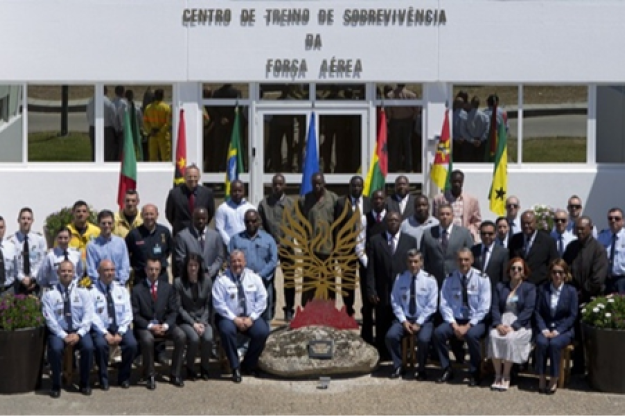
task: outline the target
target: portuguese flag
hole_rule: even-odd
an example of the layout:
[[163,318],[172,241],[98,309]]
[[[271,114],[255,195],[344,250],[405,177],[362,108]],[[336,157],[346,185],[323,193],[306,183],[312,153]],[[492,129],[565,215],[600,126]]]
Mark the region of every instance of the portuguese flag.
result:
[[387,139],[387,121],[384,109],[382,108],[379,116],[377,142],[377,148],[372,160],[365,183],[363,195],[367,196],[371,196],[375,191],[384,189],[386,177],[388,173],[388,162]]
[[126,109],[124,116],[124,138],[121,156],[121,170],[119,179],[118,196],[118,204],[121,210],[124,205],[125,195],[127,190],[136,190],[137,178],[137,164],[132,128],[129,117],[129,109]]

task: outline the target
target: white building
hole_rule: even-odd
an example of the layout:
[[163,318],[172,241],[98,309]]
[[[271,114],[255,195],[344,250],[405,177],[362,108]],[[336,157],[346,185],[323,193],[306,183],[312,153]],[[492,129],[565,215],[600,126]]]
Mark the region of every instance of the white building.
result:
[[[564,207],[569,196],[577,193],[600,228],[604,227],[607,207],[623,206],[625,146],[625,49],[624,2],[617,0],[435,0],[374,2],[361,0],[267,2],[232,0],[55,0],[0,1],[3,58],[0,67],[0,215],[10,219],[26,204],[34,209],[41,226],[47,214],[82,198],[98,209],[115,208],[120,163],[104,162],[103,85],[112,99],[114,85],[132,86],[139,104],[147,87],[165,86],[166,100],[173,103],[175,137],[179,109],[185,109],[188,160],[204,167],[203,182],[222,185],[225,175],[212,155],[229,138],[232,108],[238,104],[242,108],[246,161],[244,180],[249,183],[251,201],[258,204],[274,172],[298,166],[297,145],[288,153],[289,137],[302,146],[313,110],[316,115],[316,127],[324,142],[320,155],[328,152],[326,137],[336,135],[330,170],[324,169],[329,186],[346,184],[360,166],[365,176],[375,148],[377,108],[417,107],[421,115],[410,141],[416,147],[413,171],[407,174],[411,182],[431,193],[428,172],[446,106],[460,89],[479,95],[485,108],[487,94],[497,93],[509,115],[509,194],[519,195],[524,209],[535,203]],[[173,161],[138,163],[138,187],[142,203],[153,202],[162,208],[173,178]],[[484,163],[454,163],[466,173],[465,190],[479,197],[484,218],[496,218],[488,209],[487,197],[493,165]],[[96,160],[91,160],[85,103],[96,94]],[[383,99],[375,90],[404,83],[417,94],[412,100]],[[61,127],[61,85],[68,85],[68,138],[57,137]],[[220,85],[233,83],[241,97],[203,98],[203,88],[217,96]],[[212,118],[210,131],[203,132],[203,105]],[[302,175],[294,172],[286,175],[289,184],[299,184]],[[278,168],[269,161],[272,152],[281,159]],[[275,100],[284,88],[289,99]],[[387,182],[392,183],[398,172],[390,172]]]

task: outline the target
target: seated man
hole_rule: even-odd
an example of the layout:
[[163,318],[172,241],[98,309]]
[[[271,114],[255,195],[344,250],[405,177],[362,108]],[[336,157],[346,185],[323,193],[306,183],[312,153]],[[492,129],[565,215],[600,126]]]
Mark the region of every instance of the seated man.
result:
[[[215,319],[220,335],[224,350],[233,371],[232,378],[235,383],[242,382],[241,371],[255,375],[258,359],[264,348],[266,340],[269,334],[269,328],[266,322],[261,317],[267,306],[267,293],[262,278],[250,270],[245,268],[246,264],[244,252],[235,248],[230,255],[230,268],[217,278],[213,288],[213,304],[216,315]],[[237,333],[242,333],[251,339],[243,363],[240,364],[237,350]]]
[[448,340],[453,336],[460,340],[466,340],[470,355],[470,375],[469,386],[478,386],[481,382],[480,368],[481,360],[480,340],[485,334],[486,329],[484,320],[491,307],[491,285],[488,276],[471,267],[474,261],[470,248],[462,248],[457,253],[457,262],[458,268],[445,279],[442,286],[440,300],[440,312],[444,322],[437,327],[434,333],[434,346],[437,351],[443,372],[437,383],[447,382],[453,378],[453,372],[450,366]]
[[136,340],[128,326],[132,323],[132,309],[128,292],[122,285],[115,281],[115,266],[111,260],[103,260],[98,267],[99,278],[92,292],[95,313],[93,319],[91,334],[95,348],[96,361],[99,369],[100,388],[106,392],[109,388],[108,369],[109,351],[110,347],[121,346],[122,360],[118,376],[118,384],[125,389],[129,388],[132,362],[136,355],[138,349]]
[[391,355],[393,361],[394,371],[391,375],[392,379],[400,377],[402,372],[401,363],[402,365],[400,346],[402,337],[406,334],[413,338],[416,333],[418,341],[418,369],[414,377],[421,382],[426,379],[425,365],[433,328],[431,317],[436,312],[438,297],[438,288],[436,279],[421,269],[422,254],[415,247],[407,252],[407,262],[408,270],[398,276],[394,283],[391,295],[391,304],[397,320],[393,323],[386,335],[386,345]]
[[170,382],[177,387],[183,387],[184,383],[181,377],[181,367],[186,339],[185,333],[176,325],[178,306],[175,290],[167,281],[157,279],[161,273],[161,264],[159,259],[148,259],[146,266],[147,279],[139,282],[133,287],[132,296],[134,327],[141,349],[143,359],[144,375],[147,380],[147,388],[151,390],[156,389],[154,363],[154,341],[155,337],[170,339],[174,342],[173,358],[171,367]]
[[91,390],[89,382],[89,374],[91,369],[94,349],[91,337],[87,334],[92,326],[93,310],[93,302],[87,289],[79,288],[73,283],[74,273],[74,267],[71,261],[64,261],[59,264],[57,273],[59,278],[59,283],[45,293],[42,300],[44,317],[49,330],[48,343],[48,359],[52,373],[52,388],[49,395],[53,398],[60,398],[61,380],[61,365],[65,348],[73,349],[77,346],[80,351],[80,390],[85,395],[91,395]]

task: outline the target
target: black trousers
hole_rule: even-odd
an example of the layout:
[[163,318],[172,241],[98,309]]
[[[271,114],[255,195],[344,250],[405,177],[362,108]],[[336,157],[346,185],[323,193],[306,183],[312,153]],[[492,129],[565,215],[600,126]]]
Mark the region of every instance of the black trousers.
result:
[[362,317],[361,336],[366,343],[374,344],[373,329],[373,315],[374,307],[368,299],[366,287],[366,268],[359,262],[359,269],[360,287],[362,302],[362,307],[361,311]]
[[[155,375],[154,362],[154,349],[155,337],[148,329],[135,329],[136,337],[140,345],[143,359],[143,364],[144,376],[147,378]],[[171,366],[170,374],[175,377],[181,377],[181,367],[183,359],[184,350],[186,343],[186,335],[179,327],[175,326],[169,328],[164,337],[165,339],[172,340],[174,344],[174,348]]]
[[[289,280],[286,279],[285,274],[285,270],[286,269],[282,268],[283,278],[283,290],[285,302],[284,310],[286,314],[286,312],[294,310],[295,300],[295,286],[287,285],[287,281],[293,280],[293,277],[289,277]],[[281,256],[279,256],[281,266],[290,265],[292,264],[292,258]]]

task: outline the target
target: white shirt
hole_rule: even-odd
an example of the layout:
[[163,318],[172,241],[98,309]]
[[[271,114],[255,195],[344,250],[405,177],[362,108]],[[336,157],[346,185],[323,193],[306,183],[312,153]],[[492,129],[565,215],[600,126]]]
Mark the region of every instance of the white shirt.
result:
[[525,255],[526,255],[530,252],[538,231],[535,231],[530,238],[527,238],[527,235],[523,234],[524,240],[524,245]]
[[4,260],[5,276],[5,280],[4,287],[8,287],[12,285],[16,279],[18,266],[17,261],[18,252],[13,243],[8,240],[4,239],[0,241],[0,248],[2,249]]
[[[493,247],[495,243],[493,242],[490,246],[486,247],[483,243],[481,246],[481,255],[479,256],[485,256],[484,269],[482,272],[485,272],[488,266],[493,249]],[[484,252],[485,246],[487,249],[485,253]],[[480,265],[481,267],[481,262]]]
[[[65,258],[63,249],[59,247],[55,247],[48,252],[38,275],[37,280],[40,286],[45,287],[56,285],[59,282],[58,277],[58,267]],[[74,282],[78,281],[83,277],[84,267],[81,258],[81,251],[75,248],[67,247],[68,259],[74,266],[75,273]]]
[[[403,214],[405,210],[409,198],[409,194],[406,194],[406,196],[400,200],[399,201],[398,206],[399,204],[400,213]],[[399,198],[399,195],[398,196]]]
[[443,231],[446,230],[447,234],[447,240],[449,241],[453,228],[454,224],[452,222],[446,229],[441,225],[439,223],[439,233],[441,237],[441,243],[442,241]]
[[556,243],[556,250],[560,251],[559,250],[559,246],[560,236],[562,240],[562,248],[563,254],[566,249],[569,243],[575,240],[577,240],[577,238],[573,233],[566,230],[561,234],[555,230],[555,227],[554,229],[551,233],[551,237],[553,238]]
[[216,229],[220,234],[225,245],[228,249],[231,237],[245,230],[244,217],[246,211],[256,208],[245,199],[242,199],[240,203],[236,204],[230,200],[223,202],[218,208],[215,217],[215,225]]
[[[241,316],[236,278],[232,273],[230,269],[228,269],[216,279],[212,289],[213,305],[216,313],[226,319],[231,320]],[[267,307],[267,293],[261,277],[245,267],[242,273],[240,279],[245,295],[245,305],[248,317],[254,321],[260,317]]]
[[393,253],[397,250],[399,239],[401,235],[401,231],[399,231],[394,235],[392,235],[388,232],[386,232],[386,236],[387,244],[389,244],[392,238],[393,242],[393,246],[394,250]]
[[353,208],[357,207],[360,213],[363,213],[363,200],[362,196],[358,198],[357,199],[350,196],[350,200]]
[[[44,237],[39,233],[31,231],[27,234],[28,238],[28,242],[30,265],[30,278],[36,278],[43,263],[43,261],[47,252],[47,244]],[[26,276],[23,269],[24,265],[23,250],[25,235],[19,231],[8,238],[14,245],[17,251],[17,277],[21,282]]]
[[[113,300],[115,311],[116,323],[118,327],[118,333],[123,336],[127,331],[133,319],[132,308],[129,294],[125,287],[114,281],[111,284],[111,296]],[[109,328],[113,322],[108,315],[107,290],[105,286],[99,281],[90,292],[94,303],[94,312],[93,316],[92,329],[103,335],[107,334]]]
[[[367,218],[366,214],[361,216],[361,222],[359,235],[355,250],[358,257],[363,266],[366,268],[368,263],[368,258],[366,254],[366,244],[367,222]],[[378,214],[375,210],[370,211],[374,219],[377,219],[378,215],[379,215],[382,222],[386,215],[386,209],[384,209]]]

